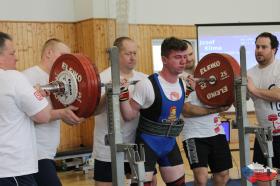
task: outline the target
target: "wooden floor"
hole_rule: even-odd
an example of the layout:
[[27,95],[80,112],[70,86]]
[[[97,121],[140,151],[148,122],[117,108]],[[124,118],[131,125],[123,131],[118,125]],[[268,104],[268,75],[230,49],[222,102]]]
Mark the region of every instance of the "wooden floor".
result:
[[[68,171],[64,172],[59,172],[59,176],[62,182],[63,186],[94,186],[93,173],[92,171],[89,171],[89,173],[85,174],[81,171]],[[239,151],[232,151],[233,164],[233,168],[231,169],[230,170],[230,177],[231,179],[235,179],[240,178],[240,174],[239,157]],[[182,156],[184,159],[186,179],[186,181],[190,181],[193,180],[193,176],[192,172],[189,167],[186,157],[183,151],[182,152]],[[157,174],[158,186],[165,186],[160,176],[160,174]],[[231,144],[231,148],[234,149],[239,146],[235,144]]]

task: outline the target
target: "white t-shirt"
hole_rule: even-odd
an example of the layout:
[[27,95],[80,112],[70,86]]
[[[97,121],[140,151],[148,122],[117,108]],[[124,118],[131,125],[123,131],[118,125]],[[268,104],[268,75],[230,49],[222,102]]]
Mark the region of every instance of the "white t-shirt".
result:
[[31,85],[23,74],[14,70],[4,70],[0,69],[0,135],[0,156],[1,160],[0,167],[0,178],[25,175],[35,173],[38,171],[37,153],[34,124],[30,117],[36,114],[46,107],[48,103],[46,99],[39,95]]
[[[220,134],[225,134],[224,130],[221,124],[220,118],[218,113],[214,113],[214,114],[205,115],[205,116],[196,117],[184,118],[184,125],[182,133],[183,140],[185,140],[191,138],[202,138],[214,136]],[[197,105],[198,106],[203,107],[206,106],[202,104],[197,97],[196,92],[194,91],[190,93],[190,94],[186,101],[193,105]]]
[[188,77],[189,76],[193,77],[193,75],[185,71],[184,71],[178,76],[183,79]]
[[[36,124],[35,126],[36,136],[38,155],[38,160],[45,159],[54,159],[60,140],[60,120],[56,120],[48,123],[40,124]],[[33,86],[37,84],[44,85],[48,84],[49,82],[49,76],[47,73],[37,66],[35,66],[30,68],[23,71],[24,75],[26,76]],[[49,98],[48,99],[48,100],[51,105],[51,102]]]
[[[93,150],[93,154],[94,158],[100,161],[112,162],[111,161],[111,159],[110,146],[106,146],[105,143],[104,138],[105,140],[105,135],[108,134],[107,119],[107,109],[105,108],[104,107],[102,113],[96,116],[95,117],[94,141]],[[128,122],[124,122],[121,117],[121,125],[122,129],[123,141],[125,143],[135,143],[135,134],[138,122],[138,118]],[[111,69],[110,67],[101,72],[100,74],[100,78],[102,83],[107,83],[111,82]],[[133,71],[133,77],[127,81],[129,81],[140,80],[147,77],[148,76],[142,73],[141,72]],[[129,87],[129,91],[130,95],[131,96],[135,86],[134,85],[130,85]],[[105,91],[105,90],[104,86],[103,88],[102,86],[101,95],[104,95]]]
[[[257,88],[268,89],[278,87],[276,88],[280,88],[280,62],[276,61],[264,68],[260,69],[257,65],[251,68],[248,72],[248,77],[249,75],[252,79],[254,83]],[[268,116],[271,114],[275,114],[278,116],[278,120],[273,123],[275,123],[274,125],[275,129],[280,129],[280,118],[279,120],[280,112],[280,102],[271,102],[263,100],[264,99],[257,98],[251,95],[252,101],[253,99],[257,119],[260,125],[263,126],[273,126],[271,121],[268,120]],[[279,135],[280,133],[278,133],[274,135]]]
[[[143,109],[150,107],[153,103],[155,98],[155,94],[153,90],[153,87],[151,81],[147,78],[141,81],[135,86],[135,90],[133,96],[133,100],[135,100],[141,107]],[[174,83],[170,83],[165,80],[159,75],[158,78],[160,84],[165,95],[169,100],[176,101],[180,99],[182,95],[182,91],[181,87],[179,83],[179,79]]]

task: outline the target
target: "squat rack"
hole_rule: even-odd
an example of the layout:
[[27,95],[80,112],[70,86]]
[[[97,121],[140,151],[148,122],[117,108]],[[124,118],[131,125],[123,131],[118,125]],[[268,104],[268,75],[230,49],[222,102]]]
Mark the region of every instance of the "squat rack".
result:
[[[272,168],[272,157],[274,156],[273,152],[272,139],[272,132],[271,128],[264,127],[258,126],[250,126],[248,121],[246,100],[247,94],[247,80],[246,57],[246,50],[244,46],[240,46],[240,51],[241,76],[241,77],[235,79],[235,99],[236,117],[235,122],[238,128],[239,141],[240,157],[240,168],[244,167],[250,164],[250,153],[249,134],[255,134],[260,145],[262,151],[264,155],[267,159],[267,165]],[[241,176],[241,186],[251,186],[252,184],[243,176]],[[276,182],[271,180],[270,185],[272,186],[276,186]]]

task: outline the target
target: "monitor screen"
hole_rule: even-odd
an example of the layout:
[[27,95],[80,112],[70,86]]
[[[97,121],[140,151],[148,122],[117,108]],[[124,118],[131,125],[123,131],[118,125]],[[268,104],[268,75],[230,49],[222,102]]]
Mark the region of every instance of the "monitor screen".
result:
[[225,132],[227,141],[230,142],[230,121],[221,121],[221,125],[222,125]]
[[[245,46],[246,50],[246,64],[247,70],[257,64],[255,57],[255,40],[258,35],[263,32],[269,32],[275,35],[280,41],[280,22],[276,23],[249,23],[215,24],[197,24],[197,36],[198,58],[199,60],[207,54],[212,53],[225,53],[231,55],[239,64],[240,60],[240,46]],[[254,111],[254,105],[251,99],[247,103],[247,111]],[[276,54],[276,59],[280,61],[280,53],[279,50]],[[227,111],[232,112],[236,110],[232,107]]]
[[[232,56],[238,63],[240,60],[240,56],[239,54],[240,46],[245,46],[246,50],[246,60],[248,69],[252,67],[257,63],[255,59],[255,40],[258,35],[263,32],[270,32],[276,36],[280,41],[280,23],[272,25],[267,24],[259,25],[234,24],[230,25],[212,25],[210,24],[206,26],[199,26],[199,24],[197,28],[198,40],[198,59],[200,59],[207,54],[212,53],[226,53]],[[280,60],[280,51],[276,55],[276,59]]]

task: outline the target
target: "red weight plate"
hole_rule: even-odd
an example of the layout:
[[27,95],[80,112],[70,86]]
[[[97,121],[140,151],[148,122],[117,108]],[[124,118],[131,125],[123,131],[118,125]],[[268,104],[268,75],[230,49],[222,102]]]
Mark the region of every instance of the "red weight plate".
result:
[[[90,80],[89,87],[91,87],[87,90],[89,90],[89,95],[88,100],[92,100],[92,102],[88,101],[87,109],[88,107],[87,113],[93,113],[98,105],[99,103],[101,92],[100,78],[96,67],[94,64],[90,63],[84,63],[84,66],[88,73],[88,75]],[[90,60],[88,57],[84,56],[79,56],[80,60],[82,60],[83,58],[83,62],[87,61],[91,61]],[[87,59],[84,59],[85,57]]]
[[95,110],[99,103],[101,91],[100,78],[96,67],[91,61],[89,58],[83,55],[79,54],[79,55],[75,56],[79,58],[79,60],[83,62],[83,65],[88,73],[89,81],[88,96],[89,94],[88,100],[92,100],[87,102],[86,108],[88,108],[86,111],[85,115],[90,117]]
[[89,112],[93,113],[94,112],[96,108],[99,103],[101,94],[101,86],[99,74],[97,69],[95,65],[94,64],[90,64],[89,67],[89,71],[90,71],[92,75],[91,82],[92,87],[93,85],[94,90],[93,94],[91,91],[92,96],[96,97],[97,98],[93,99],[95,107],[91,107],[91,110]]
[[[89,58],[81,54],[64,54],[58,58],[51,69],[49,81],[51,82],[56,80],[59,73],[63,71],[68,70],[73,73],[77,81],[78,87],[78,95],[75,101],[71,104],[79,108],[76,114],[81,117],[88,117],[92,115],[96,108],[99,102],[100,98],[101,85],[100,81],[99,74],[96,68]],[[52,102],[54,108],[63,108],[67,106],[63,104],[57,99],[55,95],[51,94],[51,98]]]
[[[201,78],[207,81],[201,81],[197,83],[195,88],[197,95],[201,102],[212,107],[227,106],[231,105],[234,101],[234,82],[235,76],[240,76],[240,67],[234,58],[227,54],[212,53],[203,57],[199,62],[195,70],[194,75],[195,78]],[[208,81],[210,79],[214,79],[214,82]]]

